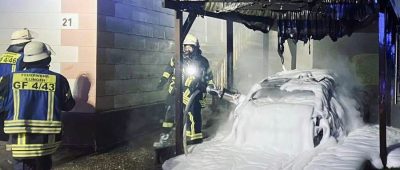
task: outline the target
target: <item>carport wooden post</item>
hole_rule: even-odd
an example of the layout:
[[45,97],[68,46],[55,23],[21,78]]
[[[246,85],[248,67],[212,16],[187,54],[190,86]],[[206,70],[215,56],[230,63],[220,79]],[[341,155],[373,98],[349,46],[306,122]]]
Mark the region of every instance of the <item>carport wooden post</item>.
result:
[[178,9],[176,9],[175,28],[175,58],[174,56],[175,62],[175,98],[176,96],[175,103],[175,113],[176,131],[175,135],[176,143],[176,155],[184,154],[183,153],[183,141],[182,143],[183,135],[183,123],[181,123],[183,120],[183,111],[182,96],[183,98],[182,91],[182,66],[183,58],[181,53],[182,51],[181,39],[182,37],[181,27],[182,25],[182,13],[183,12]]
[[291,68],[289,69],[293,70],[296,69],[297,55],[297,44],[292,41],[287,41],[289,48],[289,49],[291,56]]
[[387,60],[386,55],[385,30],[386,16],[387,12],[385,3],[381,1],[380,2],[381,11],[379,15],[379,99],[379,135],[380,157],[382,161],[383,166],[386,167],[387,162],[386,129],[386,113],[391,111],[387,108],[388,104],[388,99],[390,92],[388,94],[389,86],[390,81],[388,80],[387,73]]
[[268,70],[267,65],[268,67],[269,51],[268,52],[269,45],[269,37],[267,33],[263,33],[263,68],[262,70],[264,75],[267,76],[268,74]]
[[183,122],[183,106],[182,102],[183,98],[182,94],[183,90],[182,85],[182,68],[183,58],[181,54],[183,50],[182,43],[184,39],[188,33],[198,14],[193,13],[189,13],[189,14],[183,26],[182,25],[182,11],[176,8],[175,31],[175,42],[176,46],[175,48],[176,52],[175,59],[175,75],[176,73],[175,81],[176,79],[175,85],[176,89],[175,90],[176,99],[175,101],[176,111],[175,115],[176,127],[176,155],[183,154],[183,127],[186,122]]
[[233,21],[229,19],[226,20],[227,38],[227,89],[231,90],[233,87]]
[[388,150],[387,146],[386,127],[391,125],[391,114],[392,106],[396,103],[397,93],[398,89],[396,89],[397,83],[397,76],[398,68],[397,63],[398,57],[398,50],[400,49],[393,49],[393,47],[398,48],[398,39],[399,33],[398,26],[400,22],[400,12],[399,7],[400,5],[398,0],[390,0],[382,1],[378,1],[380,9],[379,10],[379,125],[380,147],[380,155],[384,168],[386,168],[387,162]]

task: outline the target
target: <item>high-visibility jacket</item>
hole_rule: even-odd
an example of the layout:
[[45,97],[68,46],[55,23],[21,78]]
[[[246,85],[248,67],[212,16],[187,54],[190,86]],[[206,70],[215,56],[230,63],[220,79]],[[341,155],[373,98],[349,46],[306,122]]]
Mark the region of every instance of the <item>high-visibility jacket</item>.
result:
[[75,103],[72,97],[68,82],[65,77],[57,73],[50,71],[47,66],[43,68],[29,68],[22,71],[18,71],[3,77],[0,82],[0,94],[1,102],[0,109],[4,111],[7,115],[4,124],[4,132],[15,139],[9,147],[12,151],[14,157],[34,157],[46,155],[54,153],[60,143],[61,123],[61,110],[68,111],[72,109]]
[[15,51],[9,50],[5,53],[0,55],[0,77],[1,77],[16,71],[20,71],[23,70],[23,61],[22,63],[23,56],[23,52],[20,50],[23,50],[23,48],[19,48],[20,51]]
[[[213,75],[209,65],[208,59],[199,54],[198,55],[194,55],[190,58],[184,58],[182,65],[183,70],[182,71],[183,95],[183,102],[185,106],[189,104],[189,100],[191,96],[196,90],[200,90],[200,93],[195,97],[191,106],[189,107],[188,114],[186,135],[188,140],[197,140],[203,138],[202,131],[202,125],[201,108],[205,107],[206,103],[205,98],[205,94],[207,86],[214,86],[213,79]],[[160,80],[161,84],[168,82],[169,79],[172,82],[169,85],[169,91],[170,95],[173,95],[175,88],[175,61],[172,57],[169,64],[165,69],[163,76]],[[167,119],[163,123],[163,127],[167,128],[171,128],[173,125],[173,120],[175,120],[171,118]],[[166,119],[168,116],[166,114]],[[165,113],[168,114],[169,112]]]
[[[197,89],[198,89],[202,92],[201,95],[206,91],[206,87],[210,85],[214,85],[213,80],[213,75],[211,70],[209,64],[208,60],[200,54],[199,55],[195,55],[190,58],[184,58],[182,66],[183,69],[182,72],[183,79],[182,80],[184,87],[183,104],[187,104],[191,94]],[[164,84],[170,80],[169,88],[168,90],[170,94],[173,94],[175,89],[175,59],[171,58],[169,65],[167,65],[159,82]],[[205,102],[201,102],[204,108]]]

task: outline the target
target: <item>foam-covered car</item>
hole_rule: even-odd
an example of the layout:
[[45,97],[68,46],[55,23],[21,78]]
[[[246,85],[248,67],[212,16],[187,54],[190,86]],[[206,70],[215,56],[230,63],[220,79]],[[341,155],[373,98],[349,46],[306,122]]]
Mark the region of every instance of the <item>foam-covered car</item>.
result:
[[282,152],[294,154],[313,148],[323,142],[330,137],[341,138],[346,132],[343,120],[345,109],[341,103],[343,100],[339,99],[341,95],[337,93],[336,88],[335,75],[325,70],[315,70],[297,71],[296,70],[278,73],[263,80],[253,86],[247,95],[242,95],[237,102],[237,106],[231,115],[234,122],[228,138],[233,140],[238,145],[259,146],[263,148],[270,147],[274,149],[278,149]]
[[236,104],[235,110],[231,111],[228,120],[222,120],[215,136],[207,139],[201,144],[189,146],[189,154],[175,157],[166,161],[163,165],[163,169],[298,169],[361,169],[368,160],[378,160],[379,156],[376,133],[367,133],[362,137],[352,135],[354,139],[349,139],[346,135],[364,125],[362,121],[361,106],[352,92],[357,86],[351,86],[351,81],[345,82],[343,75],[337,76],[333,73],[325,70],[311,69],[313,70],[297,70],[280,72],[256,83],[246,95],[236,95],[223,90],[222,92],[217,91],[213,93]]

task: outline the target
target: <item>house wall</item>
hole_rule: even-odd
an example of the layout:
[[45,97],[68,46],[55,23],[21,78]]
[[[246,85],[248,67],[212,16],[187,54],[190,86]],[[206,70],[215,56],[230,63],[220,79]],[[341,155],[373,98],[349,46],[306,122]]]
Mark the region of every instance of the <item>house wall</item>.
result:
[[0,7],[0,45],[0,49],[5,51],[10,41],[11,33],[16,30],[24,28],[28,28],[34,32],[35,40],[44,42],[50,45],[56,54],[52,56],[51,70],[62,74],[68,79],[74,96],[77,100],[77,105],[73,110],[79,112],[94,112],[94,108],[96,104],[96,47],[97,13],[96,15],[97,4],[97,0],[87,0],[83,1],[75,0],[43,0],[39,1],[25,0],[2,0]]
[[98,111],[105,111],[114,110],[132,107],[138,107],[162,102],[165,98],[165,90],[156,90],[157,83],[161,76],[164,68],[174,54],[174,11],[162,8],[160,0],[132,0],[128,1],[118,0],[98,0],[98,52],[97,69],[98,73],[97,78],[97,91]]

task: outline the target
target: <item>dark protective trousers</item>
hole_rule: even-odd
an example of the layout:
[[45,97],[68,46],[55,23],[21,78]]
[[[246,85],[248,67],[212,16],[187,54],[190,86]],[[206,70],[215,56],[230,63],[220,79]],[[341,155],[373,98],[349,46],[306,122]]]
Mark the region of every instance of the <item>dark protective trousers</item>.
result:
[[6,133],[5,135],[3,128],[4,128],[4,122],[6,115],[5,113],[0,112],[0,141],[6,141],[10,138],[9,137]]
[[175,125],[175,96],[176,95],[168,94],[165,105],[165,117],[162,125],[164,134],[165,133],[169,133],[171,130]]
[[[197,141],[202,140],[203,137],[202,132],[202,123],[201,108],[202,108],[200,103],[201,95],[198,96],[193,102],[193,103],[189,109],[187,115],[187,128],[186,132],[187,140],[192,141],[192,140],[196,140]],[[167,96],[166,105],[166,110],[165,117],[163,123],[163,132],[165,133],[169,133],[175,125],[175,96],[173,95],[169,95]]]
[[38,158],[22,159],[14,159],[14,170],[50,170],[52,167],[52,162],[51,155],[45,155],[47,156],[36,157]]
[[187,122],[186,135],[188,140],[191,141],[197,141],[193,143],[197,143],[201,141],[203,137],[202,130],[202,125],[201,106],[199,98],[198,98],[194,100],[192,105],[191,105],[187,114]]

